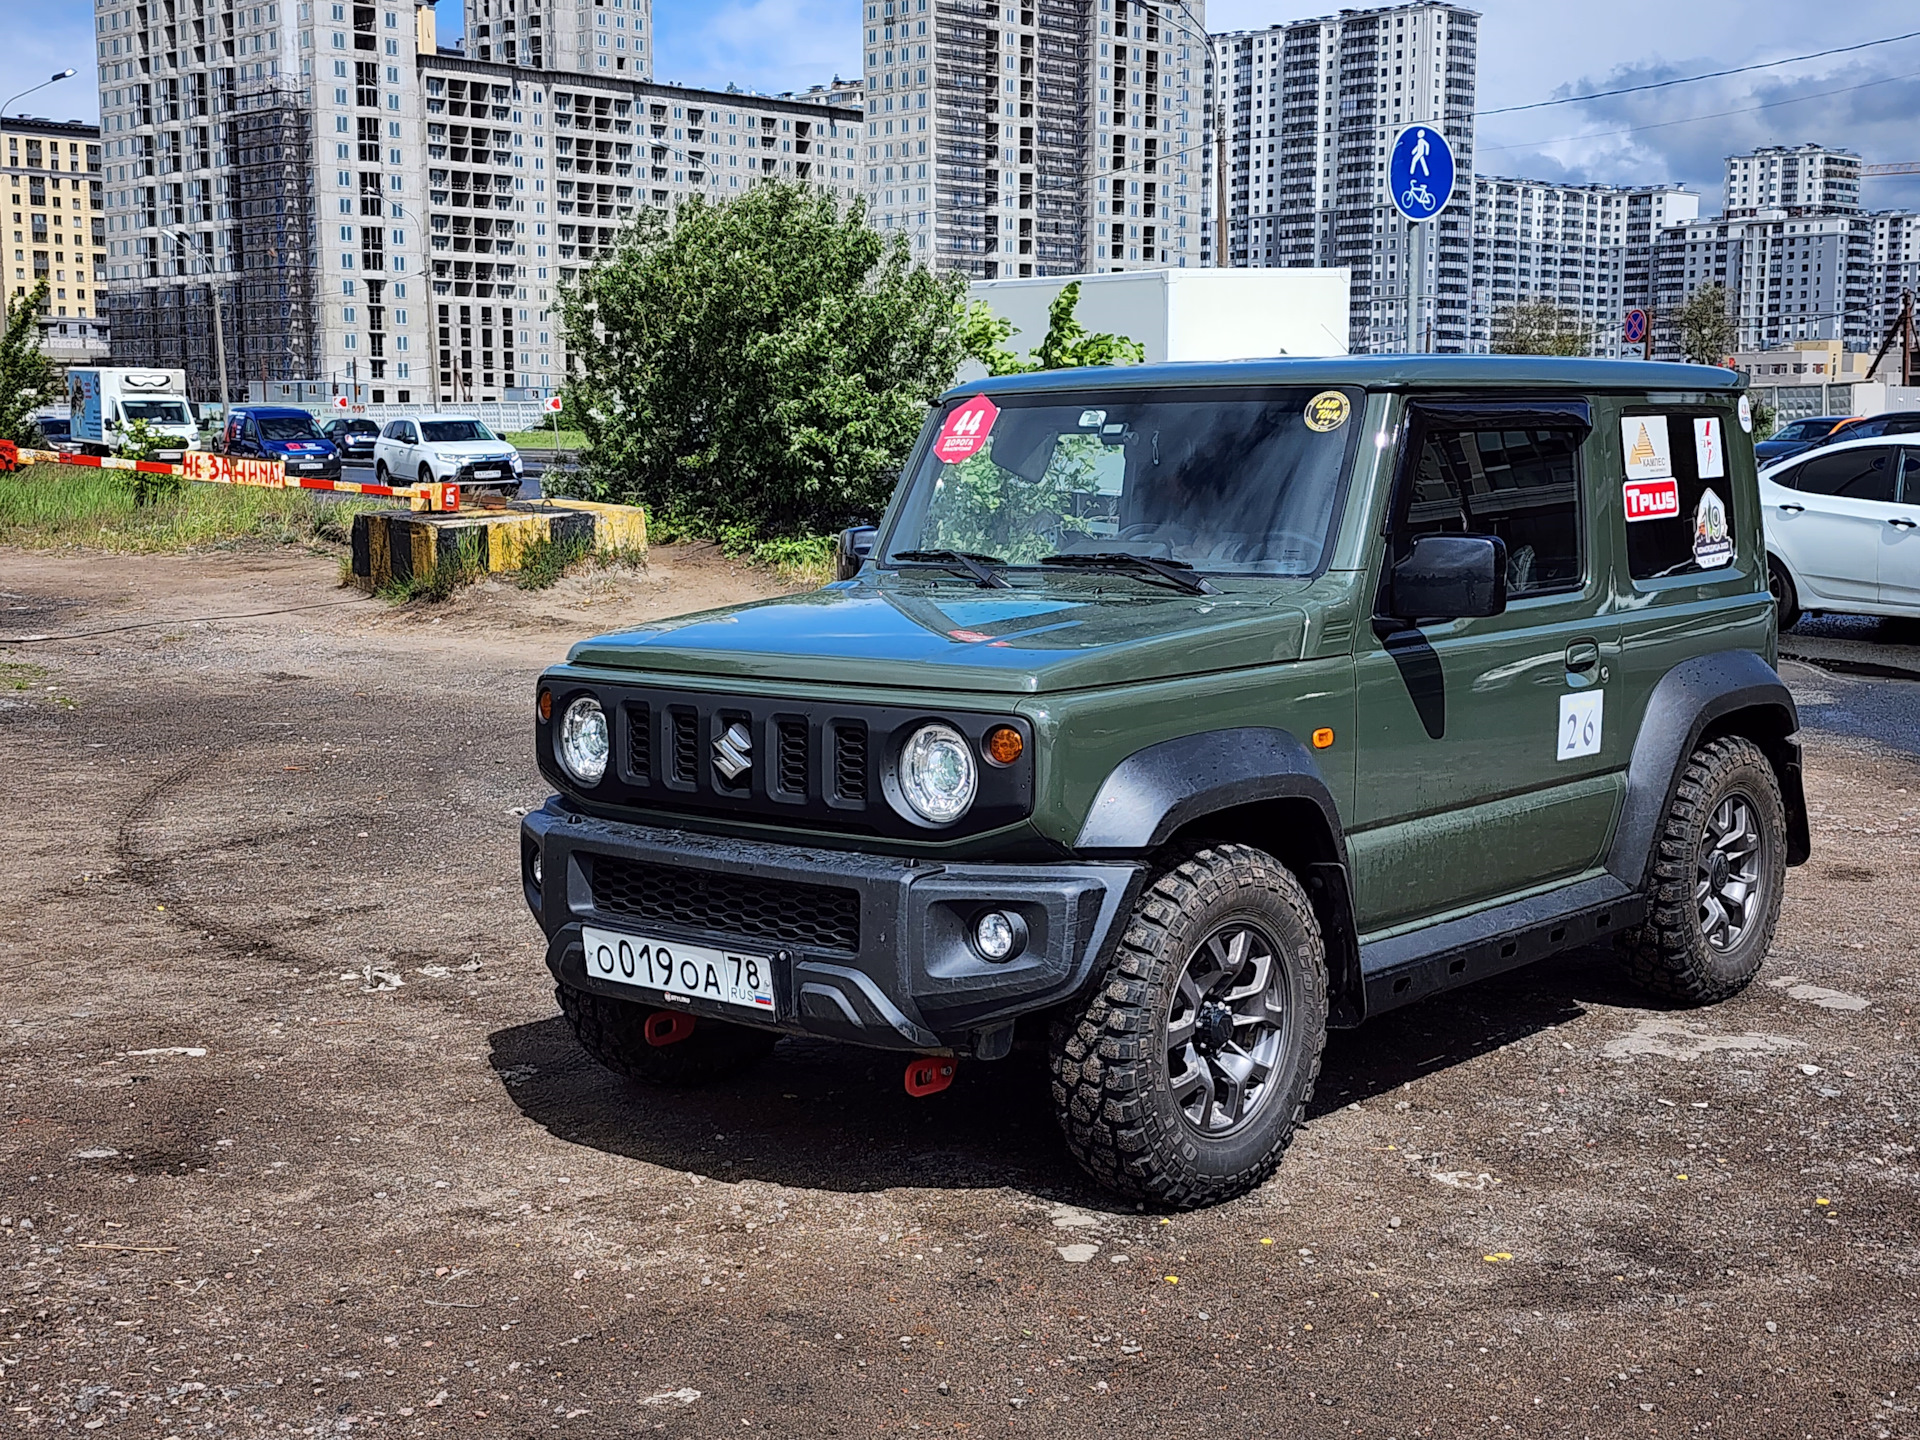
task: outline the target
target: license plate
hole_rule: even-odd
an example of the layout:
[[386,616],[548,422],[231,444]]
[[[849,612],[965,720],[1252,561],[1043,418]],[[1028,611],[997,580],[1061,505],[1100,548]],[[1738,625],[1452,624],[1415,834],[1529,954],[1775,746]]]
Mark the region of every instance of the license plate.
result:
[[500,470],[493,468],[487,469],[476,469],[473,473],[475,478],[484,479],[498,478],[502,474]]
[[298,465],[298,469],[309,471],[320,470],[325,469],[324,462],[319,463],[302,463]]
[[768,1015],[775,1013],[770,958],[764,955],[717,949],[696,944],[656,940],[583,926],[586,972],[594,978],[677,996],[700,998]]

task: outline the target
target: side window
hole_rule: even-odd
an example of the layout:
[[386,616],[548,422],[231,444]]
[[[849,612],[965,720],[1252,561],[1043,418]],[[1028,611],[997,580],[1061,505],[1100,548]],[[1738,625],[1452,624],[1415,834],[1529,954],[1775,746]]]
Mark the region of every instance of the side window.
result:
[[[1714,570],[1732,564],[1739,527],[1735,509],[1737,494],[1730,477],[1722,438],[1733,426],[1726,412],[1629,412],[1621,418],[1622,455],[1627,469],[1624,503],[1629,574],[1636,581]],[[1803,465],[1796,472],[1774,478],[1790,488],[1802,488]]]
[[1492,534],[1501,537],[1507,545],[1509,595],[1514,598],[1579,589],[1584,573],[1578,460],[1583,434],[1572,430],[1473,430],[1435,427],[1426,431],[1403,522],[1396,528],[1393,560],[1404,559],[1419,536],[1444,533]]
[[1904,451],[1903,470],[1900,492],[1900,502],[1908,504],[1920,505],[1920,449],[1908,449]]
[[1889,421],[1883,433],[1890,435],[1899,435],[1920,433],[1920,416],[1912,415],[1902,415]]
[[1896,498],[1897,451],[1890,447],[1868,447],[1815,456],[1799,468],[1794,488],[1805,492],[1855,500],[1890,503]]

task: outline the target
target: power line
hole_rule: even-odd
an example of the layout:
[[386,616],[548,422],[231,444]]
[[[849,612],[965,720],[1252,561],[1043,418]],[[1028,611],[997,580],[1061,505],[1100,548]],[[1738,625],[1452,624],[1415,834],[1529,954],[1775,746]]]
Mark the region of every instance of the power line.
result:
[[1558,98],[1476,112],[1481,117],[1526,111],[1636,93],[1756,71],[1844,53],[1849,53],[1920,37],[1920,30],[1851,45],[1692,76],[1676,78],[1581,95]]

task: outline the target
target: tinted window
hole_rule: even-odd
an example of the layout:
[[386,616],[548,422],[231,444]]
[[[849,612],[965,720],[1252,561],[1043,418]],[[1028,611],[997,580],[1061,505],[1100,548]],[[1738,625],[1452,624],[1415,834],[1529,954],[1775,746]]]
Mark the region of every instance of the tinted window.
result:
[[323,438],[309,415],[263,417],[260,421],[260,431],[265,440],[272,442],[319,439]]
[[1394,560],[1405,558],[1417,536],[1441,533],[1499,535],[1507,543],[1509,594],[1514,597],[1578,588],[1583,575],[1579,497],[1580,432],[1552,430],[1495,431],[1436,428],[1427,430],[1403,523],[1396,528]]
[[1909,504],[1920,504],[1920,450],[1910,449],[1904,452],[1904,462],[1900,493],[1901,502]]
[[[1728,542],[1740,534],[1739,493],[1730,476],[1727,456],[1722,451],[1717,467],[1722,473],[1701,478],[1696,420],[1718,418],[1722,435],[1734,428],[1726,412],[1629,411],[1629,417],[1664,420],[1672,480],[1677,491],[1677,510],[1656,518],[1630,520],[1625,525],[1630,576],[1638,581],[1721,569],[1739,559],[1737,543],[1730,549]],[[1702,565],[1701,556],[1718,563]]]
[[1920,433],[1920,415],[1899,415],[1888,418],[1882,433],[1892,435]]
[[1870,447],[1817,455],[1796,469],[1792,487],[1805,492],[1866,501],[1893,502],[1896,492],[1895,451],[1890,448]]
[[479,441],[491,441],[497,437],[480,421],[463,419],[423,422],[427,443],[455,443]]

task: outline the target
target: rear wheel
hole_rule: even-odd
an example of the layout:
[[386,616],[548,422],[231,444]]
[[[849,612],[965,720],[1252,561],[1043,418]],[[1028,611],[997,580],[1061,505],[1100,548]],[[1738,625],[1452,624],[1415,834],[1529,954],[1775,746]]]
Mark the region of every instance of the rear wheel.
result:
[[392,481],[384,459],[376,462],[376,482],[382,485],[390,485]]
[[600,1064],[630,1079],[665,1088],[693,1088],[740,1074],[765,1058],[777,1042],[777,1035],[677,1011],[670,1012],[675,1020],[692,1022],[692,1032],[667,1045],[649,1042],[645,1028],[649,1017],[662,1013],[655,1008],[562,986],[557,988],[556,997],[583,1048]]
[[1625,967],[1638,984],[1662,998],[1686,1004],[1712,1004],[1743,991],[1757,972],[1773,939],[1782,899],[1787,846],[1784,807],[1777,777],[1764,752],[1751,740],[1733,735],[1706,743],[1692,754],[1664,818],[1655,853],[1651,911],[1645,923],[1620,941]]
[[1298,881],[1275,858],[1249,846],[1225,845],[1199,851],[1158,875],[1138,900],[1106,976],[1078,1014],[1056,1027],[1051,1054],[1053,1099],[1070,1151],[1100,1184],[1126,1196],[1186,1207],[1222,1202],[1255,1188],[1274,1172],[1313,1089],[1324,1044],[1327,1008],[1324,946],[1316,918]]
[[1782,632],[1792,629],[1802,614],[1793,580],[1786,568],[1777,558],[1769,556],[1768,561],[1769,590],[1776,605],[1778,630]]

